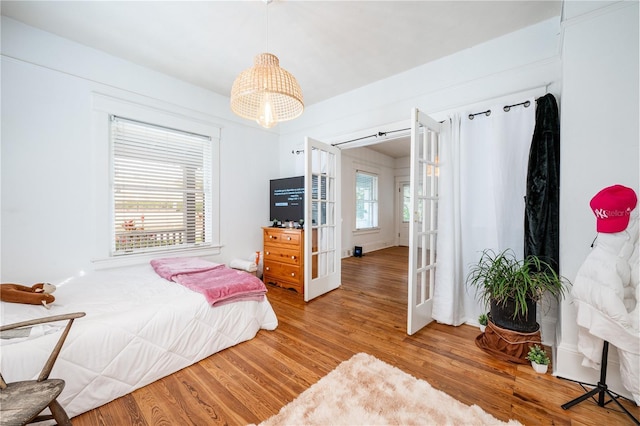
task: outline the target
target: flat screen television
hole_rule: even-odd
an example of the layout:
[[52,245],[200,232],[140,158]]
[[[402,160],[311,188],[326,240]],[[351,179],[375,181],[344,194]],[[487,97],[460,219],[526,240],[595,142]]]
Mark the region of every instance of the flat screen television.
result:
[[289,221],[299,222],[304,216],[304,176],[291,177],[278,179],[274,179],[270,181],[270,220],[282,222]]

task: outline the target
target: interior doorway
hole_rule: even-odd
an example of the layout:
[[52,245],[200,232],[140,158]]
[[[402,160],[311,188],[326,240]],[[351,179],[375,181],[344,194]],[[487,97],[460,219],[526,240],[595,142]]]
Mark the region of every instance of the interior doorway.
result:
[[[440,124],[417,109],[413,109],[410,128],[379,133],[351,140],[358,145],[343,146],[342,149],[359,148],[343,164],[343,175],[356,175],[354,191],[350,191],[348,178],[344,180],[343,220],[347,226],[353,221],[353,232],[342,236],[346,247],[353,246],[357,248],[369,244],[364,253],[379,254],[380,250],[393,247],[407,247],[411,253],[405,266],[408,271],[407,288],[407,333],[412,335],[431,321],[435,267],[436,216],[437,196],[437,180],[432,176],[437,168]],[[358,185],[357,174],[362,172],[361,168],[377,169],[375,176],[380,190],[374,204],[374,213],[380,222],[361,229],[357,220],[360,215],[366,216],[370,207],[361,200],[369,200]],[[394,137],[386,138],[387,133],[395,133]],[[385,136],[385,140],[377,140],[377,136]],[[356,207],[353,211],[349,209],[350,205]],[[383,191],[384,182],[389,183]],[[369,138],[373,140],[366,142],[361,141]],[[350,155],[343,151],[345,158]]]
[[[342,184],[343,257],[350,256],[355,246],[362,247],[365,253],[395,246],[409,246],[409,217],[408,204],[410,192],[411,138],[407,131],[402,134],[389,138],[372,137],[370,141],[358,141],[354,144],[346,143],[339,143],[343,155]],[[358,172],[365,172],[376,176],[378,196],[378,212],[376,216],[377,221],[371,229],[360,229],[358,220],[360,212],[357,208],[357,200],[356,177]],[[407,122],[395,125],[395,127],[407,126]]]
[[[365,143],[347,144],[340,146],[343,151],[343,163],[350,160],[349,152],[356,152],[355,148],[364,148],[373,152],[387,156],[394,165],[389,184],[380,183],[380,188],[387,188],[391,192],[389,205],[383,207],[390,209],[380,217],[389,219],[379,224],[381,228],[386,227],[390,228],[390,246],[370,251],[366,243],[357,242],[343,245],[347,250],[356,245],[364,245],[365,253],[361,259],[347,255],[342,260],[343,289],[350,290],[344,283],[358,281],[357,290],[369,293],[386,306],[398,317],[398,328],[402,331],[402,322],[406,321],[407,303],[407,291],[409,231],[408,211],[404,215],[405,195],[409,198],[411,139],[408,131],[382,141],[378,136]],[[342,203],[343,209],[353,209],[355,202],[352,198],[355,190],[347,186],[354,184],[347,170],[343,169],[342,192],[343,196]],[[351,232],[353,228],[351,222],[354,215],[347,213],[343,223],[343,232]],[[388,127],[395,129],[408,127],[409,123],[403,122]],[[358,155],[357,162],[362,163],[367,161],[367,156]],[[375,231],[367,236],[375,235]]]

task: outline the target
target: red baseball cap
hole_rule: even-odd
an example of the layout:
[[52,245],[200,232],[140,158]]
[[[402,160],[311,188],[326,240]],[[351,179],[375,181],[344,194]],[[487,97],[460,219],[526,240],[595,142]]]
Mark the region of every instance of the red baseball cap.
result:
[[627,228],[630,218],[630,214],[637,204],[637,197],[635,192],[630,188],[620,185],[614,185],[603,189],[596,194],[590,201],[590,206],[596,217],[597,232],[608,233],[615,233],[623,231]]

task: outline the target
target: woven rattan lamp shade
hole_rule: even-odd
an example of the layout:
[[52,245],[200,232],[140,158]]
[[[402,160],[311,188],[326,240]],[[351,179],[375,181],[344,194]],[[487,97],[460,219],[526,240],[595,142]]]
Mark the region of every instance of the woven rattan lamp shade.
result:
[[236,78],[231,91],[231,107],[232,111],[243,118],[255,120],[264,127],[271,127],[279,122],[293,119],[301,115],[304,109],[303,95],[300,86],[293,75],[279,66],[279,60],[275,55],[268,53],[261,53],[254,58],[254,66],[245,70]]

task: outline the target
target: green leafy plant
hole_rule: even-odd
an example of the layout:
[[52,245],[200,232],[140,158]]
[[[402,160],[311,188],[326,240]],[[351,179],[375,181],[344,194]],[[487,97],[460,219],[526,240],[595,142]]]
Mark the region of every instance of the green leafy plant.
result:
[[488,318],[487,314],[483,313],[484,314],[480,314],[478,320],[480,325],[486,326],[488,323]]
[[517,259],[511,248],[498,253],[488,249],[483,251],[478,263],[472,266],[466,280],[468,286],[478,288],[477,297],[488,307],[492,301],[499,305],[503,305],[512,300],[516,303],[513,315],[514,319],[520,315],[527,316],[527,300],[540,301],[544,294],[549,294],[559,301],[563,298],[569,281],[557,274],[549,264],[536,256],[531,255],[522,260]]
[[551,362],[545,350],[535,343],[533,346],[531,346],[526,358],[528,360],[540,365],[547,365]]

